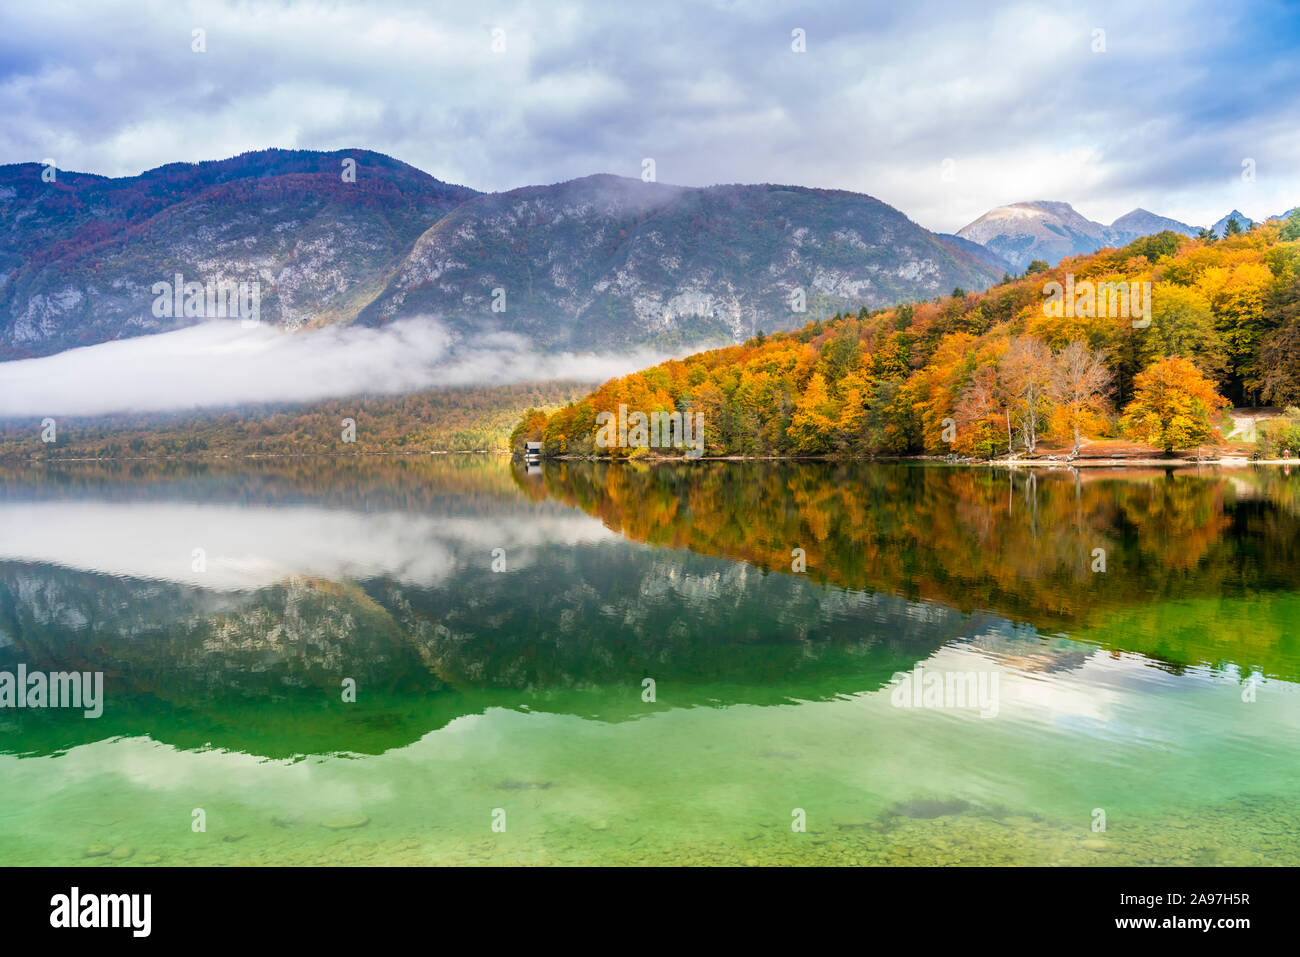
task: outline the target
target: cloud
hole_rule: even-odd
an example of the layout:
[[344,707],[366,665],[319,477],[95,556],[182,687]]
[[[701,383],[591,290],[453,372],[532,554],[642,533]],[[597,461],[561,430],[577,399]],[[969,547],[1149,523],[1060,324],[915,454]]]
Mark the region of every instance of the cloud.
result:
[[649,366],[671,356],[647,348],[620,355],[536,352],[523,337],[499,332],[463,346],[438,322],[416,316],[381,328],[331,327],[288,334],[267,325],[244,329],[240,323],[216,321],[172,332],[94,345],[39,358],[0,363],[0,417],[90,415],[129,411],[153,412],[273,402],[297,402],[364,394],[401,394],[430,388],[563,379],[596,383]]
[[[0,14],[0,161],[57,160],[60,168],[124,175],[172,161],[210,159],[268,146],[332,149],[366,147],[394,155],[443,179],[489,190],[564,180],[599,171],[639,176],[642,158],[654,157],[660,180],[673,183],[776,182],[857,190],[890,202],[930,229],[953,231],[998,203],[1059,198],[1106,223],[1137,205],[1193,223],[1212,222],[1233,206],[1258,219],[1300,202],[1299,26],[1288,4],[1261,0],[1226,4],[1212,0],[964,3],[959,0],[920,0],[907,4],[830,0],[811,9],[795,0],[675,2],[636,5],[560,0],[545,5],[508,0],[489,6],[419,0],[257,3],[152,0],[86,5],[49,0],[40,4],[9,4]],[[207,53],[191,52],[191,34],[206,29]],[[807,52],[790,50],[794,28],[806,31]],[[1256,160],[1257,181],[1240,179],[1244,158]],[[492,30],[504,30],[505,49],[492,51]],[[1105,30],[1105,52],[1093,52],[1096,30]],[[954,159],[955,179],[940,177],[946,158]]]

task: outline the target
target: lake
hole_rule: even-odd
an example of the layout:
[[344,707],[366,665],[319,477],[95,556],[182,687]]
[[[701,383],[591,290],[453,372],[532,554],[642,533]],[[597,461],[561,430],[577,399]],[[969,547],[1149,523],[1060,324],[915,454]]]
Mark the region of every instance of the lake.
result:
[[1101,864],[1297,864],[1300,855],[1300,477],[1280,468],[1017,472],[910,464],[716,463],[659,466],[548,462],[536,470],[487,454],[0,468],[0,672],[103,674],[102,715],[54,707],[0,708],[0,859],[7,864]]

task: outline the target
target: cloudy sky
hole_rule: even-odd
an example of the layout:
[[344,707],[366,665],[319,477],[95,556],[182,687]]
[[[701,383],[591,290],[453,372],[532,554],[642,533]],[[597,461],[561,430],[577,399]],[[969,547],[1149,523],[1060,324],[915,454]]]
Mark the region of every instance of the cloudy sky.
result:
[[[882,198],[930,229],[952,231],[996,204],[1031,199],[1059,199],[1106,223],[1137,205],[1199,225],[1213,222],[1234,206],[1256,219],[1300,205],[1300,5],[1251,1],[987,3],[742,0],[623,2],[222,2],[43,0],[3,5],[0,16],[0,163],[54,159],[59,168],[127,176],[170,161],[215,159],[262,147],[368,148],[391,154],[445,180],[491,191],[603,172],[639,176],[644,158],[654,158],[659,181],[685,184],[776,182],[857,190]],[[194,30],[202,29],[206,52],[195,52]],[[795,30],[803,30],[805,53],[793,50]],[[1254,181],[1242,177],[1245,160],[1253,160]]]

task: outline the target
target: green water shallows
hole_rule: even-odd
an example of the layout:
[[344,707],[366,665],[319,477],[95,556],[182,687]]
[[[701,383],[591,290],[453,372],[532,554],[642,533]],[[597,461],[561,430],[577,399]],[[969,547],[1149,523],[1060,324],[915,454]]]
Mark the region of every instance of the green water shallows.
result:
[[[497,458],[426,459],[123,470],[90,466],[0,474],[0,670],[104,672],[104,714],[95,720],[67,710],[0,710],[0,861],[15,864],[566,864],[609,863],[802,864],[1300,863],[1300,484],[1281,470],[1013,475],[975,470],[872,465],[554,466],[533,475]],[[926,702],[927,678],[969,682],[984,698]],[[345,679],[356,682],[356,703],[342,700]]]

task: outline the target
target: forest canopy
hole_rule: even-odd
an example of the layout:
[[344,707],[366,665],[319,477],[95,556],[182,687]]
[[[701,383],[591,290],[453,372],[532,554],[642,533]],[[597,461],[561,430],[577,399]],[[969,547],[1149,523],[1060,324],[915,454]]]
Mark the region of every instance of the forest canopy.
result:
[[[1050,266],[1040,262],[981,294],[964,293],[882,309],[822,317],[793,332],[760,334],[741,345],[708,351],[611,380],[589,395],[548,415],[531,412],[511,436],[516,449],[525,440],[542,440],[549,455],[594,455],[597,414],[625,407],[643,412],[703,413],[706,455],[1033,455],[1045,437],[1074,454],[1093,436],[1123,437],[1170,451],[1218,440],[1225,406],[1300,404],[1300,212],[1221,239],[1162,233]],[[1135,290],[1133,313],[1098,295],[1082,308],[1061,308],[1057,290],[1119,289]]]

